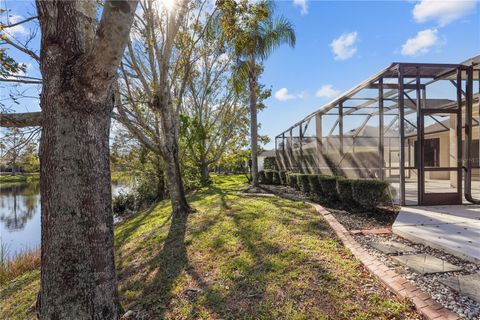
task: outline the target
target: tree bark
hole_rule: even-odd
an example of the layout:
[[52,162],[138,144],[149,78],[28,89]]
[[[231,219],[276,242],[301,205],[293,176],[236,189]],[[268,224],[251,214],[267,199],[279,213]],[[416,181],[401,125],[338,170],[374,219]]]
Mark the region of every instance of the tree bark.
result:
[[[251,165],[252,179],[252,187],[259,187],[258,180],[258,158],[257,154],[258,144],[258,139],[257,108],[257,81],[255,71],[253,71],[249,80],[250,102],[250,119],[251,141],[251,159],[252,167]],[[252,59],[253,68],[255,68],[255,61],[256,60]]]
[[176,115],[171,105],[167,86],[165,86],[165,91],[156,95],[154,99],[154,103],[160,112],[162,136],[164,136],[162,148],[166,163],[167,183],[174,216],[183,216],[188,214],[192,209],[187,202],[185,194],[183,181],[180,168],[178,141],[178,123],[180,122],[175,119]]
[[165,178],[163,164],[161,158],[158,154],[155,155],[156,159],[155,165],[157,180],[157,188],[156,192],[157,196],[157,200],[162,200],[166,198],[165,189]]
[[98,28],[96,28],[96,5],[94,1],[70,1],[36,0],[42,36],[40,61],[43,83],[40,105],[42,110],[42,133],[40,143],[41,227],[41,287],[38,304],[40,319],[119,319],[121,309],[118,297],[114,255],[113,214],[112,215],[109,152],[109,135],[113,104],[112,84],[124,50],[133,18],[137,2],[124,0],[106,1]]
[[82,97],[67,91],[53,95],[49,94],[47,83],[41,101],[45,114],[40,146],[41,175],[42,245],[40,312],[41,319],[119,319],[117,284],[114,259],[113,216],[111,210],[111,194],[109,156],[109,141],[110,119],[112,105],[110,100],[102,103],[102,112],[89,113],[82,110],[72,110],[71,106],[83,106],[87,110],[93,107],[89,101],[82,101]]
[[201,176],[201,184],[203,185],[207,185],[211,183],[209,172],[209,167],[206,161],[205,157],[202,156],[200,159],[199,163],[199,167]]

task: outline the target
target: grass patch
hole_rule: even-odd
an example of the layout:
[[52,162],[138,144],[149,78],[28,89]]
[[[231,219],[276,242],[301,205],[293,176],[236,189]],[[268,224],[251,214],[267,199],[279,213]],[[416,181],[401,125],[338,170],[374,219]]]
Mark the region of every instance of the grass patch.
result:
[[[115,227],[115,241],[120,295],[124,308],[143,312],[153,319],[406,319],[411,309],[410,304],[396,300],[378,284],[337,240],[325,221],[309,205],[276,197],[251,197],[237,192],[244,187],[244,178],[239,176],[215,177],[211,186],[201,189],[190,196],[189,201],[197,211],[185,218],[172,218],[168,200],[164,201]],[[0,318],[15,319],[16,306],[26,307],[31,302],[27,297],[38,291],[38,276],[30,272],[7,283],[6,288],[0,289]],[[33,316],[33,310],[28,309],[22,315]]]
[[111,178],[112,182],[130,182],[132,178],[132,174],[131,172],[119,171],[112,171],[111,174]]
[[30,173],[26,174],[18,173],[16,175],[6,174],[4,174],[0,175],[0,185],[3,186],[18,184],[22,184],[39,181],[40,177],[39,173]]
[[14,258],[8,258],[7,252],[6,245],[0,243],[0,285],[4,285],[8,281],[13,279],[26,272],[35,270],[40,267],[40,249],[31,250],[27,250],[20,252],[16,253]]

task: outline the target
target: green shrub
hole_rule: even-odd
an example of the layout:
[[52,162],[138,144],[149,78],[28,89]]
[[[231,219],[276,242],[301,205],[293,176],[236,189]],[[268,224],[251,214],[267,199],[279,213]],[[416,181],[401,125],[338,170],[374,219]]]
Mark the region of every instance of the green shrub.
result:
[[350,206],[354,203],[353,192],[353,184],[355,180],[351,179],[342,178],[338,178],[337,181],[337,187],[339,199],[343,202],[344,205]]
[[259,171],[258,175],[259,183],[262,184],[267,184],[266,175],[264,171],[262,170],[260,171]]
[[287,176],[287,184],[291,187],[298,190],[297,174],[295,173],[288,173]]
[[132,211],[136,209],[136,203],[135,194],[133,193],[121,193],[113,197],[112,202],[112,207],[114,214],[120,215],[124,214],[127,210]]
[[336,182],[336,178],[332,176],[323,175],[319,175],[319,182],[322,190],[322,194],[327,202],[333,202],[338,200],[338,196]]
[[273,171],[271,170],[266,170],[264,171],[265,173],[265,184],[269,185],[273,184]]
[[276,162],[276,157],[265,157],[264,159],[263,168],[264,168],[266,172],[266,170],[278,170],[277,161]]
[[353,199],[364,208],[374,208],[383,202],[388,201],[389,197],[387,191],[389,184],[388,182],[379,180],[374,180],[361,179],[353,181]]
[[309,195],[310,190],[309,183],[308,174],[297,174],[297,179],[298,189],[306,195]]
[[320,184],[319,175],[315,174],[310,174],[312,175],[308,175],[309,186],[310,194],[310,198],[314,201],[320,201],[324,198],[323,191]]
[[284,170],[280,171],[279,172],[280,184],[283,185],[287,185],[287,171],[282,171]]
[[272,171],[273,176],[272,177],[272,183],[275,185],[279,185],[283,184],[281,182],[280,174],[279,171]]

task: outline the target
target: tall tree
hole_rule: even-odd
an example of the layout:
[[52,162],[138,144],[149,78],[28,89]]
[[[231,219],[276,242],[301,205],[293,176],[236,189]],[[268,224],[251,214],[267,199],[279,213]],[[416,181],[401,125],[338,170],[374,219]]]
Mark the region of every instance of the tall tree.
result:
[[40,145],[42,230],[41,287],[38,304],[40,319],[119,319],[120,309],[114,259],[113,230],[109,158],[109,134],[113,103],[112,85],[125,48],[137,5],[136,0],[106,0],[97,25],[97,5],[95,0],[36,0],[41,32],[40,66],[43,82],[40,104],[42,112],[42,132]]
[[230,38],[233,42],[235,51],[238,56],[238,63],[236,67],[237,74],[240,82],[246,82],[249,92],[250,118],[252,187],[258,186],[258,142],[257,101],[259,90],[258,78],[262,71],[262,64],[276,48],[285,43],[293,47],[296,40],[294,29],[290,22],[285,17],[274,17],[274,5],[272,1],[262,1],[258,3],[250,4],[245,0],[238,2],[234,0],[223,0],[219,4],[222,9],[223,15],[222,25],[226,32],[226,36]]
[[210,183],[209,168],[216,163],[227,150],[243,148],[243,136],[248,133],[247,111],[245,107],[246,96],[244,92],[237,92],[233,87],[233,79],[232,68],[234,57],[231,51],[226,49],[217,24],[213,24],[198,43],[196,49],[198,57],[192,67],[182,108],[183,119],[182,130],[182,141],[185,148],[186,158],[195,164],[197,171],[200,175],[200,182],[204,185]]
[[122,77],[119,85],[122,99],[117,106],[118,113],[115,117],[143,144],[164,159],[169,193],[174,215],[183,216],[191,210],[186,199],[179,158],[179,138],[181,105],[190,76],[195,44],[202,36],[207,24],[201,21],[211,19],[212,15],[204,10],[208,0],[193,1],[181,0],[172,8],[159,7],[157,2],[141,0],[142,15],[136,18],[131,40],[122,63]]

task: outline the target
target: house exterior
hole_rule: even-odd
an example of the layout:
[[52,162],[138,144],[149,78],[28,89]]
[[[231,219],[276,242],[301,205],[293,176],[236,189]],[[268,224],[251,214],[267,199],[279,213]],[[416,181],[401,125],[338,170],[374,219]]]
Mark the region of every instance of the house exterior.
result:
[[264,170],[264,162],[265,158],[270,157],[276,157],[276,153],[275,150],[271,149],[273,150],[265,150],[260,153],[259,154],[257,158],[258,160],[258,169],[259,171]]
[[389,181],[396,202],[403,205],[459,204],[465,201],[480,203],[479,146],[480,135],[479,128],[480,55],[459,63],[454,64],[436,63],[394,63],[378,72],[285,130],[275,137],[277,161],[282,169],[297,172],[329,174],[353,178],[381,179]]

